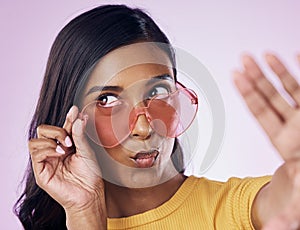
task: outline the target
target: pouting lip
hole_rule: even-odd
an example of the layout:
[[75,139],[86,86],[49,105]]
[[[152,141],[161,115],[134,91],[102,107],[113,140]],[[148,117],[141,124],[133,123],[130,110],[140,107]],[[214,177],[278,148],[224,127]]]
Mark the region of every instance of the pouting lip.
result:
[[137,153],[134,157],[130,157],[134,160],[141,159],[145,159],[154,157],[156,159],[159,154],[159,151],[157,149],[153,149],[149,151],[141,151]]

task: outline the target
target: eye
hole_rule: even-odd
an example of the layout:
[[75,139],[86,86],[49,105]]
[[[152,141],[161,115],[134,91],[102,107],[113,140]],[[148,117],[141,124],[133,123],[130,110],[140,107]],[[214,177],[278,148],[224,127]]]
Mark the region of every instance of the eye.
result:
[[151,89],[148,94],[148,98],[150,98],[154,97],[158,95],[168,95],[170,91],[169,87],[163,86],[159,85],[161,86],[156,86]]
[[102,94],[104,95],[100,95],[97,99],[97,103],[98,101],[97,105],[103,107],[111,107],[119,105],[122,102],[120,102],[118,97],[116,95],[108,94]]

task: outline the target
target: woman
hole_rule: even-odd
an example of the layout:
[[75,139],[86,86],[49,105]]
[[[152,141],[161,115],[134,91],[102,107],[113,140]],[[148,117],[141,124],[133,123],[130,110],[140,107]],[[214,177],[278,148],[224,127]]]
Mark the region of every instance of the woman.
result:
[[[297,175],[298,161],[288,161],[296,156],[298,145],[291,145],[287,140],[291,131],[297,132],[299,128],[289,125],[299,120],[295,109],[286,105],[279,97],[269,100],[272,96],[278,94],[263,76],[253,60],[249,56],[245,61],[245,71],[237,73],[236,83],[250,108],[266,130],[274,144],[287,162],[274,175],[271,182],[269,177],[240,179],[234,178],[225,183],[221,183],[193,177],[186,178],[183,174],[182,153],[177,138],[191,124],[197,105],[197,98],[193,91],[187,89],[177,81],[175,59],[174,53],[167,38],[150,17],[140,10],[121,6],[112,6],[108,5],[96,8],[81,15],[71,21],[58,35],[51,50],[39,100],[30,128],[29,137],[30,162],[28,167],[25,190],[17,204],[17,214],[25,229],[136,229],[200,229],[245,229],[261,226],[274,217],[290,202],[299,201],[296,195],[299,190],[294,182]],[[274,55],[268,58],[275,72],[279,74],[278,66],[284,68],[280,63],[274,63]],[[269,115],[277,124],[276,130],[269,125]],[[261,87],[267,87],[274,94],[262,94]],[[186,110],[193,112],[187,117],[176,112]],[[158,108],[163,108],[168,113],[166,117]],[[186,99],[191,101],[193,105],[185,104]],[[294,216],[287,224],[298,218]]]

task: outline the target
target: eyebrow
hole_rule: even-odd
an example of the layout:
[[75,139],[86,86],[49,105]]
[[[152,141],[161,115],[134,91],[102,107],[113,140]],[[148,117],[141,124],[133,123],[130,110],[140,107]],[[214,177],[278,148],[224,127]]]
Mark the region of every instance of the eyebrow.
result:
[[[94,86],[87,92],[85,96],[86,96],[92,93],[102,91],[111,91],[122,92],[123,90],[123,88],[119,86]],[[153,77],[147,81],[146,86],[148,86],[158,81],[162,80],[166,80],[173,81],[174,79],[168,74],[162,74],[164,75],[160,75]]]
[[93,87],[87,92],[85,96],[86,96],[92,93],[102,91],[111,91],[122,92],[123,90],[123,88],[119,86],[95,86]]
[[146,84],[146,86],[148,86],[158,81],[163,80],[174,81],[173,77],[172,77],[168,74],[165,74],[161,75],[153,77],[150,79],[149,80]]

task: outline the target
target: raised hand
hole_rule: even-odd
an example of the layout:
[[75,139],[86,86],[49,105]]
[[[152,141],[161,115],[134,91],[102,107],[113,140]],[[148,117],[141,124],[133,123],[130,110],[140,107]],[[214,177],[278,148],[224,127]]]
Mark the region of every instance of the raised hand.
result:
[[234,80],[236,85],[248,106],[251,111],[265,131],[273,144],[281,155],[284,160],[287,160],[300,157],[300,104],[300,87],[295,78],[291,75],[287,69],[277,57],[267,53],[266,58],[267,63],[278,77],[287,93],[290,95],[291,101],[287,102],[276,89],[271,82],[267,79],[262,71],[252,57],[248,56],[244,56],[243,59],[244,71],[234,71]]
[[[66,211],[67,219],[78,218],[92,222],[92,217],[97,222],[105,224],[106,218],[106,213],[104,193],[104,186],[99,167],[94,153],[84,136],[84,130],[86,123],[87,117],[79,118],[78,108],[73,106],[68,113],[64,124],[62,128],[48,125],[40,125],[37,130],[38,138],[29,140],[29,148],[31,156],[33,169],[37,184],[59,203]],[[73,225],[69,222],[69,229],[76,229],[80,225],[75,226],[73,220]],[[84,227],[88,229],[86,224]]]
[[266,77],[261,69],[251,56],[243,56],[243,71],[234,71],[234,80],[237,87],[244,99],[248,107],[258,121],[269,137],[271,141],[285,161],[283,165],[277,169],[270,183],[259,192],[253,204],[252,214],[255,218],[254,225],[259,229],[264,226],[263,230],[272,229],[278,230],[289,229],[300,229],[300,130],[300,88],[298,83],[279,59],[275,56],[271,54],[267,54],[265,58],[268,64],[280,80],[283,87],[289,96],[290,100],[286,100]]

